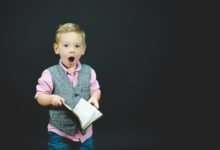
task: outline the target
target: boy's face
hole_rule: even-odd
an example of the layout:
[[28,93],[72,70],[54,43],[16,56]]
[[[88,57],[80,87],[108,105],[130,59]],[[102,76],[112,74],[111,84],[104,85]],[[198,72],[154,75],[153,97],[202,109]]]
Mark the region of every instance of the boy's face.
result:
[[84,44],[82,35],[78,33],[74,32],[66,32],[68,33],[63,33],[61,34],[58,42],[56,43],[54,43],[54,49],[56,54],[60,55],[61,60],[64,65],[68,68],[69,68],[76,65],[80,59],[82,55],[84,55],[86,47],[86,45]]

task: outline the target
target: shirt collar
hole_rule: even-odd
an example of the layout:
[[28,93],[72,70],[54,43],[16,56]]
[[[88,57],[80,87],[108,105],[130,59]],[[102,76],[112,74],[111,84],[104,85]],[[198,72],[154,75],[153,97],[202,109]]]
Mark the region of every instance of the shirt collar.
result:
[[[68,70],[62,63],[60,59],[59,62],[59,63],[62,68],[66,74],[70,74],[68,71]],[[79,72],[81,68],[81,64],[79,60],[78,62],[75,70],[75,72]]]

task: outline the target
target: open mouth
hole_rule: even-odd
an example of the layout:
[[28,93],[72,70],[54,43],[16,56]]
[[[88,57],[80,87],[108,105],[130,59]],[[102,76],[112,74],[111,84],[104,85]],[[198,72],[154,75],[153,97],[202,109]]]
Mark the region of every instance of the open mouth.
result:
[[75,61],[74,60],[74,57],[72,56],[67,59],[71,62]]

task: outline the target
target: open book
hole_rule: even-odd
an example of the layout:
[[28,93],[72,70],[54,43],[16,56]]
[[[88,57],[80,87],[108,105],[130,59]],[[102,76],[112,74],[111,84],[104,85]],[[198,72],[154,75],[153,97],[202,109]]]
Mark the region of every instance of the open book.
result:
[[75,114],[78,118],[82,129],[84,130],[89,127],[92,123],[104,115],[95,107],[84,99],[82,98],[81,98],[74,108],[72,108],[68,105],[65,102],[64,105],[65,107]]

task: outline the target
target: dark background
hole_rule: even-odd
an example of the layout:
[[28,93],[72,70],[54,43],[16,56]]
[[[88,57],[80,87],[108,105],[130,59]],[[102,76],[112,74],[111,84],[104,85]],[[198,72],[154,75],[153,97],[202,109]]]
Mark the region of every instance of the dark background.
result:
[[52,46],[54,38],[55,31],[58,25],[68,22],[74,22],[80,24],[85,30],[86,34],[87,48],[86,54],[80,62],[89,64],[94,68],[101,86],[102,94],[100,105],[100,110],[104,113],[104,117],[95,123],[94,128],[95,145],[97,150],[108,150],[163,149],[166,147],[172,148],[174,144],[175,135],[178,131],[175,120],[177,116],[174,115],[173,106],[178,109],[178,102],[174,100],[176,96],[177,66],[177,43],[176,39],[177,31],[177,6],[174,1],[152,0],[153,1],[141,0],[114,0],[110,1],[100,0],[35,0],[22,0],[18,1],[5,1],[0,7],[1,24],[0,25],[1,57],[0,61],[1,73],[1,131],[1,143],[10,149],[47,150],[47,126],[48,116],[46,108],[39,106],[34,99],[36,83],[38,79],[45,68],[58,63],[59,58],[54,54]]

